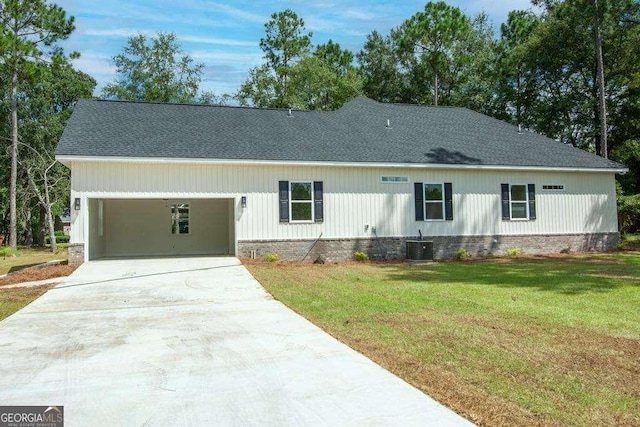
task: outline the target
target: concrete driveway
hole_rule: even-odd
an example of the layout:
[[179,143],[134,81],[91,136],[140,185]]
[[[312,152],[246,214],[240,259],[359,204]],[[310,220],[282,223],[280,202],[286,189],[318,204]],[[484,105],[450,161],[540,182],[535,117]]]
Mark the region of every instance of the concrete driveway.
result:
[[456,426],[470,423],[327,334],[273,299],[235,258],[204,257],[97,261],[82,265],[72,276],[29,306],[0,323],[0,405],[64,405],[66,426],[107,425],[139,426],[144,425],[241,425],[427,425]]

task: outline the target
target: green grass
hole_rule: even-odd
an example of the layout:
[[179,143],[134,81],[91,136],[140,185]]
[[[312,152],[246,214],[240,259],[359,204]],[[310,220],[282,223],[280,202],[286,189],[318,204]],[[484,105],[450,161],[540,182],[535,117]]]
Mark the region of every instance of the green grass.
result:
[[591,425],[640,424],[640,254],[622,253],[546,258],[529,258],[466,262],[445,262],[426,265],[384,264],[292,265],[247,265],[252,273],[274,296],[336,337],[468,418],[485,425]]
[[11,315],[41,296],[54,285],[44,285],[44,286],[17,288],[0,288],[0,321]]
[[67,245],[59,245],[57,253],[53,254],[48,247],[42,248],[19,248],[16,254],[5,256],[0,256],[0,275],[30,266],[44,263],[52,260],[67,259]]

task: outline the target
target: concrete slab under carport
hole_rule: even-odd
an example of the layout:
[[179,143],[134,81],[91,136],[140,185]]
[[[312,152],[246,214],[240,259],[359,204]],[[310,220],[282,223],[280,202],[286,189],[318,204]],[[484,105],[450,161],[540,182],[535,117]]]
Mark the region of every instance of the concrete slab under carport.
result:
[[231,257],[179,258],[96,261],[84,264],[64,282],[24,309],[0,323],[0,388],[2,405],[65,405],[66,426],[87,425],[434,425],[446,426],[471,425],[467,421],[330,336],[271,297],[236,259]]

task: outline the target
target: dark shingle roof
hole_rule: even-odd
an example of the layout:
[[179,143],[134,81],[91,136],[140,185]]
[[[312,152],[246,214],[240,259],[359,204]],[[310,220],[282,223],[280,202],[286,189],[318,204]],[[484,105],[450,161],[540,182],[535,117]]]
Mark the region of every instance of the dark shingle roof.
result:
[[[517,127],[464,108],[437,107],[379,103],[364,97],[358,97],[335,112],[312,112],[294,111],[290,118],[286,110],[89,100],[79,100],[56,150],[56,155],[217,159],[330,162],[441,164],[487,165],[620,169],[622,165],[528,131],[519,133]],[[390,130],[386,126],[388,119],[391,125]]]

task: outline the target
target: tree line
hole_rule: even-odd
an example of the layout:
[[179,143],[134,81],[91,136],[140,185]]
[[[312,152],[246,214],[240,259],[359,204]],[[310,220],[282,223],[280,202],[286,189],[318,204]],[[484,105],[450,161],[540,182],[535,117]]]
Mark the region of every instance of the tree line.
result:
[[[204,65],[196,63],[183,52],[175,34],[158,32],[155,38],[142,35],[130,37],[120,53],[113,58],[119,77],[102,89],[102,98],[140,101],[221,104],[235,103],[249,106],[333,111],[360,94],[384,102],[466,107],[626,164],[631,172],[618,178],[618,194],[621,225],[631,231],[640,225],[640,9],[638,0],[532,0],[542,11],[513,10],[499,29],[494,28],[484,13],[473,16],[443,2],[430,2],[387,34],[372,30],[359,52],[351,52],[332,40],[314,46],[312,32],[307,30],[303,19],[289,9],[271,15],[259,44],[263,54],[263,64],[252,69],[236,93],[218,95],[200,90]],[[2,94],[0,133],[3,149],[0,153],[0,231],[12,247],[19,244],[42,244],[47,233],[54,243],[53,220],[68,204],[69,178],[67,169],[53,160],[53,152],[78,97],[91,97],[97,83],[91,76],[74,69],[70,61],[80,53],[66,54],[56,43],[71,36],[75,22],[61,8],[41,0],[0,0],[0,18],[4,25],[0,38],[0,87]]]

